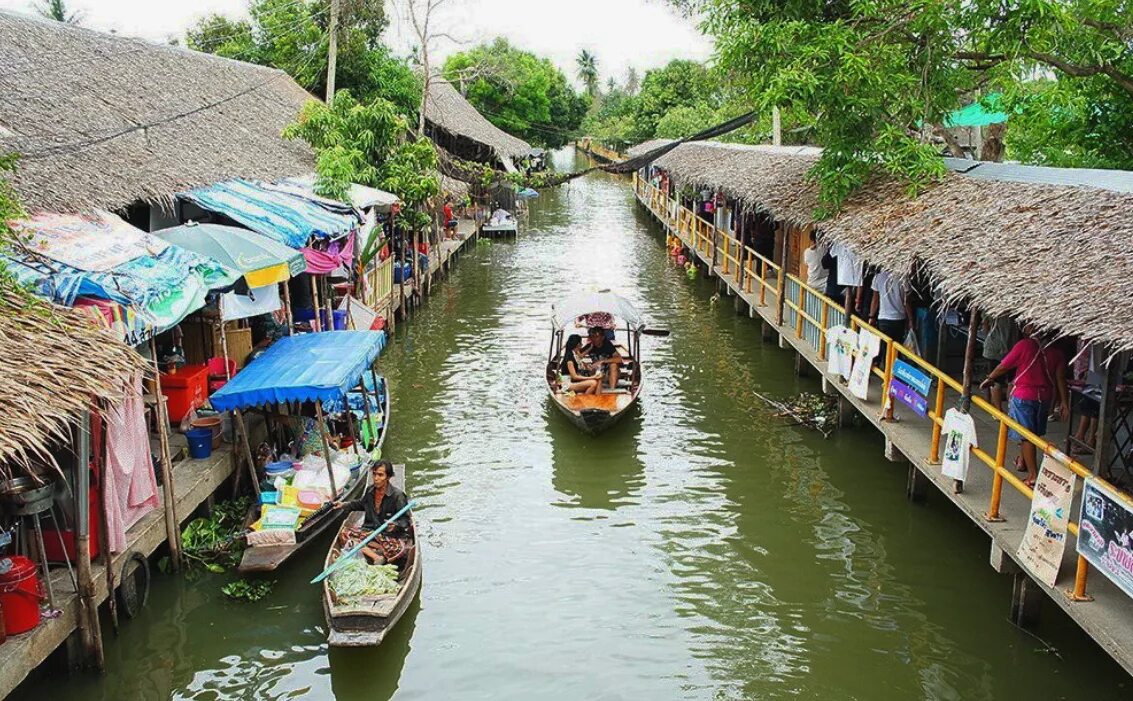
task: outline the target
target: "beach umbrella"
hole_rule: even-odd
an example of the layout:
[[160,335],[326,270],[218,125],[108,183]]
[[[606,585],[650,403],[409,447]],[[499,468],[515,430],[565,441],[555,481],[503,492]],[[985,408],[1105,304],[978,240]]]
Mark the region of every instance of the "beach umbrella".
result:
[[155,232],[157,236],[175,245],[192,251],[212,259],[242,274],[249,288],[256,288],[285,281],[303,272],[307,266],[302,252],[288,247],[269,238],[242,228],[212,224],[189,223],[184,225]]

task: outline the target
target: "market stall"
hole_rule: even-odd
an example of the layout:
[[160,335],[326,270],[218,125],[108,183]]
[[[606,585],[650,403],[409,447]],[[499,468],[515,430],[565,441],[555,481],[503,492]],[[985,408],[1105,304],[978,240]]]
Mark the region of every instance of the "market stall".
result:
[[[282,338],[211,397],[214,409],[234,412],[241,431],[242,446],[259,499],[248,515],[247,545],[240,567],[241,571],[273,571],[319,533],[340,519],[343,514],[332,507],[334,501],[356,498],[366,488],[369,464],[378,458],[388,424],[389,394],[372,365],[387,342],[384,332],[346,331],[332,334],[306,334]],[[254,409],[266,417],[269,440],[256,449],[262,459],[254,460],[241,412]]]

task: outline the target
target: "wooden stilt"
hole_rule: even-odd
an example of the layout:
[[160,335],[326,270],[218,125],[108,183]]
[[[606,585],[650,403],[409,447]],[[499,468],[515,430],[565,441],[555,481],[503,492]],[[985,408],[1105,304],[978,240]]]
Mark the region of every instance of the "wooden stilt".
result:
[[79,427],[74,494],[76,522],[75,533],[76,571],[78,591],[82,607],[82,613],[78,618],[87,665],[100,672],[104,670],[105,660],[91,564],[89,523],[90,459],[90,411],[84,411]]
[[329,437],[320,400],[315,402],[317,418],[324,451],[324,456],[328,471],[328,479],[334,495],[333,500],[337,500],[339,495],[338,490],[333,473],[333,465],[330,453]]
[[237,423],[237,427],[240,434],[241,445],[254,491],[258,501],[260,494],[260,488],[259,481],[251,451],[247,429],[241,409],[233,412]]
[[157,409],[161,469],[163,481],[163,488],[166,532],[170,554],[172,571],[177,572],[181,569],[181,540],[179,522],[176,512],[176,500],[169,444],[170,421],[166,401],[161,389],[161,374],[158,365],[156,343],[152,337],[150,343],[155,373],[155,398]]

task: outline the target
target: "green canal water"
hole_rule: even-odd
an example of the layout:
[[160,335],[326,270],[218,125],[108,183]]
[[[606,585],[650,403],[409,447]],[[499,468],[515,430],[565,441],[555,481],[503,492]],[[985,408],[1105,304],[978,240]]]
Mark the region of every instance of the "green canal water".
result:
[[[380,360],[395,397],[387,456],[409,465],[409,491],[422,502],[424,584],[420,599],[378,650],[327,650],[319,590],[305,583],[321,568],[321,545],[281,572],[271,598],[251,605],[228,602],[218,590],[227,577],[158,578],[146,611],[107,639],[108,674],[34,682],[19,690],[22,698],[129,699],[565,699],[1112,699],[1129,695],[1129,679],[1071,622],[1049,604],[1035,638],[1008,622],[1009,582],[988,567],[988,540],[941,497],[917,506],[904,500],[905,470],[882,459],[880,438],[870,429],[847,430],[829,438],[776,422],[752,392],[786,395],[815,388],[814,380],[794,378],[790,355],[760,341],[758,325],[711,301],[711,286],[688,278],[666,259],[661,233],[636,206],[627,180],[595,174],[538,198],[520,240],[479,245],[467,254]],[[646,389],[636,413],[596,440],[582,436],[549,405],[541,378],[549,337],[548,306],[559,295],[600,286],[623,292],[672,337],[645,339]],[[559,168],[583,166],[573,151],[556,154]]]

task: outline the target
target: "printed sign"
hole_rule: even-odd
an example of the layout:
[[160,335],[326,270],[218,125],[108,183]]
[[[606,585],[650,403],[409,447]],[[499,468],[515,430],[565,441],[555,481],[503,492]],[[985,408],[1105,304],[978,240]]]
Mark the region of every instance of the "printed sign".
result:
[[927,396],[930,392],[932,381],[931,377],[917,368],[910,364],[898,359],[894,364],[893,371],[894,377],[921,395]]
[[866,329],[860,329],[859,334],[857,351],[850,374],[848,385],[852,395],[863,400],[868,400],[868,393],[872,364],[880,348],[880,339]]
[[28,248],[58,262],[80,270],[91,272],[105,272],[134,259],[158,255],[168,247],[168,243],[131,226],[120,218],[107,212],[98,211],[92,216],[84,216],[43,213],[15,224]]
[[907,385],[899,379],[893,378],[890,384],[890,395],[912,409],[914,412],[923,417],[927,415],[927,400],[912,387]]
[[1029,518],[1023,538],[1017,553],[1020,560],[1038,579],[1050,588],[1055,584],[1065,548],[1067,529],[1076,476],[1066,467],[1048,455],[1043,460],[1035,486]]
[[1128,595],[1133,597],[1133,508],[1096,479],[1088,479],[1084,485],[1079,525],[1080,529],[1077,544],[1077,552],[1095,568],[1102,572]]

